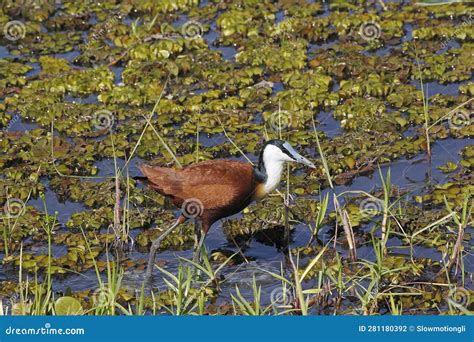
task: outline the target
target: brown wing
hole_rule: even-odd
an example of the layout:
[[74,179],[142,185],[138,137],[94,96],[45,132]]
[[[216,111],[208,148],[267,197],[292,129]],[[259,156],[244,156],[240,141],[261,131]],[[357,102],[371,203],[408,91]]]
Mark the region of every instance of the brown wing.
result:
[[237,202],[250,202],[255,186],[252,165],[238,161],[220,160],[213,160],[194,164],[188,167],[181,169],[175,169],[143,165],[139,168],[148,179],[151,187],[163,194],[172,197],[175,205],[180,206],[187,199],[195,198],[202,202],[204,209],[212,209],[235,206]]

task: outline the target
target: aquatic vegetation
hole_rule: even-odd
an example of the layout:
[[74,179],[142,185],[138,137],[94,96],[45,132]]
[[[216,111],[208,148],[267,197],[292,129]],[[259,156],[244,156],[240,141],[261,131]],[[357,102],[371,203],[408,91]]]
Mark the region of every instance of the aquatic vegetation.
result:
[[[0,253],[6,280],[0,282],[0,297],[9,314],[297,314],[458,314],[472,311],[472,209],[474,149],[468,140],[473,137],[473,7],[460,3],[424,7],[413,3],[387,2],[385,11],[369,2],[341,1],[326,3],[292,2],[167,0],[93,1],[86,2],[37,0],[35,6],[25,6],[28,1],[5,0],[0,7],[0,169]],[[255,163],[264,139],[280,137],[301,148],[315,161],[316,169],[308,171],[291,165],[280,192],[222,222],[223,235],[216,226],[202,265],[186,260],[193,244],[193,222],[164,239],[158,265],[162,276],[151,291],[141,285],[145,259],[150,245],[176,217],[164,197],[146,189],[133,179],[138,163],[177,167],[215,158],[248,158]],[[80,282],[94,272],[96,279]]]

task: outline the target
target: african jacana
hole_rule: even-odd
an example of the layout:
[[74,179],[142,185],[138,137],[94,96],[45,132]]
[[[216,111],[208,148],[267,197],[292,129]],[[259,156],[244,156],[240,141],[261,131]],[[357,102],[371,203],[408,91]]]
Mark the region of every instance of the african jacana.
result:
[[151,277],[154,260],[160,242],[178,226],[190,218],[195,218],[196,249],[195,256],[199,255],[205,236],[212,225],[220,219],[237,213],[247,207],[251,202],[260,200],[277,187],[280,181],[284,162],[298,162],[313,168],[314,164],[296,152],[289,143],[281,140],[269,140],[263,147],[260,154],[258,165],[255,167],[248,163],[232,160],[215,160],[200,162],[181,169],[177,169],[145,165],[141,165],[140,169],[144,175],[150,187],[171,199],[174,205],[181,208],[181,212],[176,222],[162,234],[152,243],[146,276],[147,281]]

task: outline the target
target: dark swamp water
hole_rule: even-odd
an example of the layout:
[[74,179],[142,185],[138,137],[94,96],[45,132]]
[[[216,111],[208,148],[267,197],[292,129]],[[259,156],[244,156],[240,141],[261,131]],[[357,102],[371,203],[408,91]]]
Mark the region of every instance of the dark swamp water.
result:
[[[126,163],[149,114],[171,69],[180,69],[166,87],[164,99],[151,121],[183,165],[194,162],[197,135],[201,159],[225,157],[245,160],[223,133],[223,126],[249,159],[256,163],[263,136],[282,136],[316,162],[319,168],[315,176],[300,168],[291,168],[290,187],[294,205],[305,206],[309,202],[319,203],[322,196],[338,194],[354,223],[359,260],[377,261],[370,235],[380,238],[381,213],[360,219],[361,196],[351,192],[368,192],[381,199],[383,184],[376,169],[379,162],[382,176],[390,170],[393,188],[402,195],[396,211],[412,233],[446,215],[442,192],[453,186],[463,189],[449,200],[458,211],[465,196],[472,206],[472,140],[472,59],[473,43],[472,20],[473,8],[465,4],[419,7],[410,2],[387,2],[385,11],[378,2],[255,2],[238,1],[226,3],[191,1],[173,10],[163,4],[111,1],[86,7],[59,0],[50,11],[21,13],[4,4],[2,17],[26,22],[26,36],[16,41],[3,38],[0,53],[2,61],[29,66],[25,72],[15,70],[19,65],[5,65],[2,76],[9,80],[2,84],[2,143],[2,195],[20,199],[35,213],[57,213],[56,235],[73,233],[81,236],[80,226],[89,219],[96,219],[99,207],[113,207],[114,188],[100,186],[115,176],[115,163],[111,152],[109,135],[117,135],[117,150],[128,151],[116,159],[119,169],[126,165],[131,177],[140,175],[136,165],[154,160],[160,165],[173,165],[173,160],[160,143],[149,128],[137,153]],[[231,303],[237,287],[246,299],[253,299],[253,276],[261,289],[261,304],[270,305],[282,284],[267,272],[292,276],[292,267],[281,247],[283,215],[268,219],[270,211],[284,212],[282,201],[273,196],[271,201],[252,205],[249,211],[215,224],[204,242],[211,255],[233,254],[241,249],[247,260],[225,266],[221,272],[220,291],[208,301],[215,311]],[[406,285],[423,292],[441,293],[442,298],[451,282],[468,293],[467,307],[471,302],[474,268],[472,214],[464,228],[462,271],[453,272],[450,282],[435,275],[449,258],[456,236],[453,224],[443,223],[421,235],[426,239],[410,248],[400,233],[388,237],[388,268],[398,268],[399,259],[424,264],[422,273],[402,271],[402,279],[384,278],[385,286]],[[128,231],[129,239],[119,254],[127,262],[120,287],[135,297],[142,284],[149,245],[137,243],[150,227],[165,227],[179,211],[167,208],[167,216],[160,211],[142,213],[148,218]],[[4,299],[15,298],[21,241],[24,254],[34,257],[49,254],[44,234],[28,230],[39,221],[27,209],[20,235],[11,238],[8,258],[2,241],[0,272]],[[332,251],[335,233],[334,204],[329,200],[328,215],[315,241],[304,251],[312,236],[307,224],[292,221],[290,251],[301,250],[301,268],[327,244]],[[65,265],[66,272],[53,276],[52,289],[56,294],[71,293],[81,300],[98,288],[98,282],[94,267],[83,267],[78,272]],[[57,164],[67,164],[64,178],[54,173],[49,152],[28,160],[22,153],[43,153],[32,144],[19,143],[15,132],[36,134],[38,144],[50,134],[51,117],[55,117],[54,135],[70,146],[70,156],[59,155]],[[311,314],[349,314],[365,312],[351,289],[346,289],[341,296],[329,276],[327,296],[335,300],[311,306]],[[181,257],[192,259],[192,242],[174,242],[157,254],[157,262],[170,273],[177,275]],[[431,114],[431,159],[427,155],[423,126],[421,87],[413,45],[420,61]],[[78,80],[78,86],[57,90],[60,77],[72,68],[81,73],[101,66],[109,71],[107,77]],[[118,114],[110,132],[77,125],[93,112],[104,108]],[[436,314],[447,310],[446,300],[427,297],[426,302],[403,302],[407,313]],[[333,190],[327,185],[310,118],[314,118],[336,184]],[[76,184],[61,183],[68,175],[90,176],[82,180],[98,184],[76,189],[84,195],[68,196]],[[167,31],[177,35],[168,46],[163,40],[139,42],[138,47],[127,41]],[[446,113],[465,102],[468,124],[453,125]],[[343,274],[350,263],[343,230],[339,227],[336,250],[343,260]],[[58,260],[78,245],[52,242],[52,257]],[[200,37],[189,39],[181,28],[191,21],[203,24]],[[112,232],[110,214],[98,227],[83,226],[101,236]],[[367,21],[381,30],[375,39],[364,37],[359,28]],[[262,227],[260,219],[271,223],[263,233],[238,234],[239,227]],[[275,114],[279,107],[290,117],[280,132],[275,128]],[[152,288],[157,293],[168,290],[162,275],[156,270]],[[115,248],[102,245],[96,260],[103,261],[116,256]],[[224,120],[236,113],[237,119],[221,124],[208,118],[217,113]],[[35,185],[25,181],[35,168],[42,167]],[[319,287],[317,273],[303,284],[306,289]],[[390,314],[390,309],[380,303],[372,313]],[[335,267],[334,251],[328,252],[327,267]],[[57,34],[74,32],[69,45]],[[362,288],[371,282],[369,273],[358,280]],[[132,194],[148,194],[141,184],[135,186]],[[304,220],[311,225],[318,211],[311,211]],[[109,19],[118,11],[129,13],[118,20]],[[263,80],[272,82],[270,88],[254,86]],[[194,104],[202,117],[196,126]],[[12,192],[12,186],[37,192]],[[397,141],[406,141],[405,151],[398,149]],[[77,146],[94,146],[92,150],[77,151]],[[55,60],[65,58],[67,66],[62,68]],[[102,269],[100,278],[107,283],[107,273]],[[447,285],[418,287],[433,282]],[[16,77],[26,79],[26,84],[13,81]],[[442,170],[447,165],[456,165],[455,170]],[[133,208],[141,211],[150,201]],[[72,104],[69,110],[55,104]],[[103,81],[103,87],[87,85]],[[49,102],[52,114],[44,114]],[[40,266],[39,279],[46,279]],[[279,189],[285,193],[285,178]],[[11,171],[24,168],[18,176]],[[41,55],[56,59],[40,60]],[[244,89],[254,89],[249,96]],[[368,166],[369,172],[358,172]],[[79,217],[74,214],[91,212]]]

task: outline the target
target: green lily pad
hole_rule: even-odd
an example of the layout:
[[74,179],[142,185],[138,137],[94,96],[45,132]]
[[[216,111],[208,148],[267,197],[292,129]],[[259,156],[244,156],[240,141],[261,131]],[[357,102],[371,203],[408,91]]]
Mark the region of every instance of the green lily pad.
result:
[[56,315],[81,315],[83,314],[83,310],[82,306],[78,300],[72,297],[68,296],[64,296],[64,297],[59,298],[55,301],[55,305],[54,306]]

